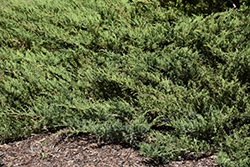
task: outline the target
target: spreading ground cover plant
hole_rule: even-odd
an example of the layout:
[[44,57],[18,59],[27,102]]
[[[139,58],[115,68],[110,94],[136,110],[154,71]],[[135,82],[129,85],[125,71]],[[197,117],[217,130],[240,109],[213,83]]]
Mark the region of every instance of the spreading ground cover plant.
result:
[[249,126],[250,118],[250,89],[249,85],[250,77],[250,26],[249,7],[243,3],[238,10],[226,8],[222,11],[200,12],[201,6],[210,5],[205,3],[196,3],[198,15],[191,15],[194,9],[188,6],[183,10],[182,1],[171,1],[167,2],[152,0],[121,0],[117,1],[109,0],[102,1],[58,0],[31,1],[27,0],[9,0],[0,3],[0,100],[1,113],[0,118],[0,133],[2,142],[7,138],[17,138],[40,132],[45,128],[66,127],[70,129],[71,134],[77,134],[81,132],[93,133],[101,140],[120,140],[139,147],[142,153],[163,163],[167,163],[171,160],[178,160],[187,152],[209,152],[217,154],[217,162],[222,165],[229,166],[249,166],[250,132]]

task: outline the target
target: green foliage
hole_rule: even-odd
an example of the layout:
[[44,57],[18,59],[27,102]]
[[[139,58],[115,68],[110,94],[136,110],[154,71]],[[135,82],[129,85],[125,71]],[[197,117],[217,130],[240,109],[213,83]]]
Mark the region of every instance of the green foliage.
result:
[[111,0],[99,1],[60,0],[32,1],[9,0],[1,3],[0,9],[0,133],[2,142],[9,138],[17,138],[40,132],[45,128],[68,127],[72,135],[82,132],[95,134],[99,140],[118,140],[140,147],[142,153],[160,162],[167,163],[172,160],[182,159],[184,154],[188,152],[209,152],[217,154],[219,164],[227,166],[249,166],[249,158],[250,86],[250,74],[249,11],[246,1],[242,1],[239,10],[226,8],[226,1],[220,1],[219,9],[210,6],[218,1],[176,1],[136,0],[132,1],[124,0],[115,1]]
[[240,2],[240,0],[159,0],[160,4],[162,7],[172,9],[177,10],[186,15],[192,16],[193,15],[198,15],[202,14],[207,15],[213,13],[222,12],[226,11],[230,8],[239,9],[242,3],[243,5],[246,1]]

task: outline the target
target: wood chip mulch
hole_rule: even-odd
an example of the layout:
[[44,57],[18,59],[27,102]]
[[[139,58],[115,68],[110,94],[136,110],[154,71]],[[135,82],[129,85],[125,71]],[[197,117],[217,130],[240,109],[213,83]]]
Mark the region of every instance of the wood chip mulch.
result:
[[197,160],[191,158],[181,161],[175,161],[165,165],[156,163],[156,162],[141,155],[138,150],[121,143],[102,142],[98,143],[94,136],[89,134],[80,134],[67,138],[65,134],[59,134],[51,131],[47,131],[39,134],[32,134],[32,136],[22,140],[5,142],[6,143],[0,146],[0,166],[7,167],[34,167],[38,166],[51,167],[78,167],[82,166],[91,167],[112,167],[135,166],[144,167],[148,166],[171,167],[218,167],[219,165],[215,163],[214,156],[210,156],[202,157]]

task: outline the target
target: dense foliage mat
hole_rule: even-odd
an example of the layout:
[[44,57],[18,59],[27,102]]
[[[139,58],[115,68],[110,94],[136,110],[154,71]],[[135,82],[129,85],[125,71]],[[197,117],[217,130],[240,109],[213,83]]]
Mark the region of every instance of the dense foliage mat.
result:
[[222,165],[229,166],[250,166],[250,131],[249,127],[250,119],[250,19],[249,8],[244,0],[239,8],[228,8],[222,0],[220,9],[214,1],[204,1],[189,3],[185,1],[139,0],[99,0],[8,0],[0,2],[0,138],[3,143],[8,138],[17,138],[40,132],[43,128],[69,127],[73,135],[82,132],[94,133],[100,140],[120,140],[139,147],[142,153],[163,163],[167,163],[171,160],[178,160],[187,152],[208,152],[217,154],[217,162]]

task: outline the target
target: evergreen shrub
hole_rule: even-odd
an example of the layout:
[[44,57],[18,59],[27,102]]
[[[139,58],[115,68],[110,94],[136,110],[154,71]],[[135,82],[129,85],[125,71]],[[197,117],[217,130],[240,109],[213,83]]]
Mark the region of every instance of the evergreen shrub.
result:
[[249,126],[250,120],[250,48],[250,15],[247,1],[241,1],[240,8],[236,9],[222,5],[220,10],[214,7],[210,10],[213,1],[193,1],[188,5],[187,1],[137,0],[106,0],[102,1],[92,0],[87,1],[73,0],[47,0],[41,1],[7,0],[0,3],[0,128],[0,134],[2,143],[11,138],[17,139],[34,133],[38,133],[47,128],[69,127],[72,136],[81,132],[95,134],[99,140],[120,140],[140,149],[141,153],[163,163],[167,163],[173,160],[183,159],[185,154],[191,152],[197,152],[196,156],[203,153],[217,154],[217,162],[224,166],[249,166],[250,132]]

